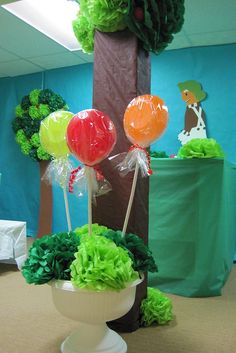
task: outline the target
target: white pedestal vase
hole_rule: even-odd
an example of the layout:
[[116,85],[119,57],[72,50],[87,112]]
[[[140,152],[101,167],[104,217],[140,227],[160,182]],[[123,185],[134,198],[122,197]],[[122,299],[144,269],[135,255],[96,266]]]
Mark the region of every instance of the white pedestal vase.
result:
[[61,353],[123,353],[127,352],[127,346],[124,340],[114,331],[108,328],[105,322],[114,320],[124,315],[130,310],[134,303],[136,290],[136,286],[142,282],[142,278],[131,283],[124,289],[120,291],[107,291],[99,292],[81,289],[74,287],[70,281],[65,281],[57,280],[50,282],[53,300],[56,308],[61,314],[69,318],[81,322],[77,330],[67,337],[61,346]]

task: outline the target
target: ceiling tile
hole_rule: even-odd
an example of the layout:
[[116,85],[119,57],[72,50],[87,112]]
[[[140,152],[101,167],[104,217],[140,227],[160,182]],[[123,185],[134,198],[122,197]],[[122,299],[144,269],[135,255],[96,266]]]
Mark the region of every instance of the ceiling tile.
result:
[[18,61],[13,61],[4,63],[0,63],[0,72],[4,73],[6,77],[7,76],[12,77],[22,75],[39,72],[43,69],[25,60],[16,60]]
[[5,50],[0,47],[0,62],[13,61],[19,59],[16,55],[12,54],[9,52]]
[[85,61],[78,56],[75,55],[70,52],[66,53],[62,53],[51,55],[41,56],[39,57],[29,58],[30,62],[31,62],[40,66],[46,69],[50,69],[68,66],[71,66],[85,63]]

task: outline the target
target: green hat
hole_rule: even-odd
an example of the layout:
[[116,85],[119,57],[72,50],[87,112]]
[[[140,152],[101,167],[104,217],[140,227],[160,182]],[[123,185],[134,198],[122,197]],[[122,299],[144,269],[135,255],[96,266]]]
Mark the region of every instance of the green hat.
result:
[[178,86],[181,92],[185,90],[187,90],[193,93],[195,96],[197,100],[197,101],[201,101],[206,98],[206,93],[203,91],[200,83],[194,80],[188,80],[190,81],[181,82],[183,83],[178,83]]

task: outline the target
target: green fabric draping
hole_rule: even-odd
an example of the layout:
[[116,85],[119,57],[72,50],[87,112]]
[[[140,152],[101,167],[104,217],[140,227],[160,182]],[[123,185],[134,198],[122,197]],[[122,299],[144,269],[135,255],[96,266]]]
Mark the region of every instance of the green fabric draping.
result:
[[219,295],[231,269],[233,262],[236,234],[236,166],[222,159],[192,160],[170,159],[152,159],[152,168],[154,173],[150,180],[149,219],[149,245],[159,268],[158,274],[149,274],[149,286],[158,288],[162,291],[190,297],[213,296]]

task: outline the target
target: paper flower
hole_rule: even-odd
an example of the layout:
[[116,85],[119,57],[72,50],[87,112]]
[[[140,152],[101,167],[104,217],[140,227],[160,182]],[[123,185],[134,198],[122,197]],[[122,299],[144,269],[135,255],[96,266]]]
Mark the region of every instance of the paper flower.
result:
[[[16,106],[15,111],[16,116],[12,123],[13,130],[16,135],[16,141],[20,146],[23,153],[27,155],[34,160],[40,161],[41,160],[50,160],[51,156],[44,151],[41,146],[35,134],[39,133],[40,124],[42,119],[43,119],[51,113],[57,110],[65,110],[68,108],[63,98],[49,89],[39,90],[41,89],[35,89],[28,95],[23,97],[20,104]],[[24,135],[25,136],[21,135],[23,130]]]
[[57,279],[70,280],[70,266],[74,258],[74,254],[77,250],[81,239],[73,232],[68,233],[59,233],[51,235],[47,235],[34,241],[29,251],[29,255],[22,269],[22,273],[28,283],[41,284],[47,283],[52,279]]
[[138,272],[135,272],[132,267],[132,262],[126,250],[115,245],[113,241],[100,236],[93,235],[91,236],[82,236],[80,245],[78,251],[75,255],[76,258],[71,265],[71,280],[74,286],[91,290],[103,291],[106,290],[120,290],[126,287],[128,283],[133,281],[139,277]]
[[156,324],[163,325],[167,323],[173,319],[172,304],[171,300],[160,291],[154,288],[148,287],[147,292],[147,298],[142,301],[140,309],[141,309],[141,326],[151,326],[152,324]]
[[108,230],[107,232],[103,232],[103,236],[114,241],[116,245],[123,248],[127,250],[129,255],[132,260],[134,270],[143,272],[147,271],[152,272],[157,272],[157,266],[150,250],[144,243],[143,239],[136,235],[131,233],[127,233],[123,238],[122,236],[122,232],[120,231]]
[[224,153],[220,145],[214,139],[210,139],[206,138],[207,139],[193,139],[188,142],[181,147],[178,152],[178,157],[181,158],[224,158]]
[[[93,223],[95,224],[92,224],[92,231],[93,235],[103,235],[103,233],[106,233],[109,229],[107,227],[96,224],[98,223]],[[89,234],[88,226],[87,224],[81,227],[76,228],[74,231],[78,236],[87,235]]]

